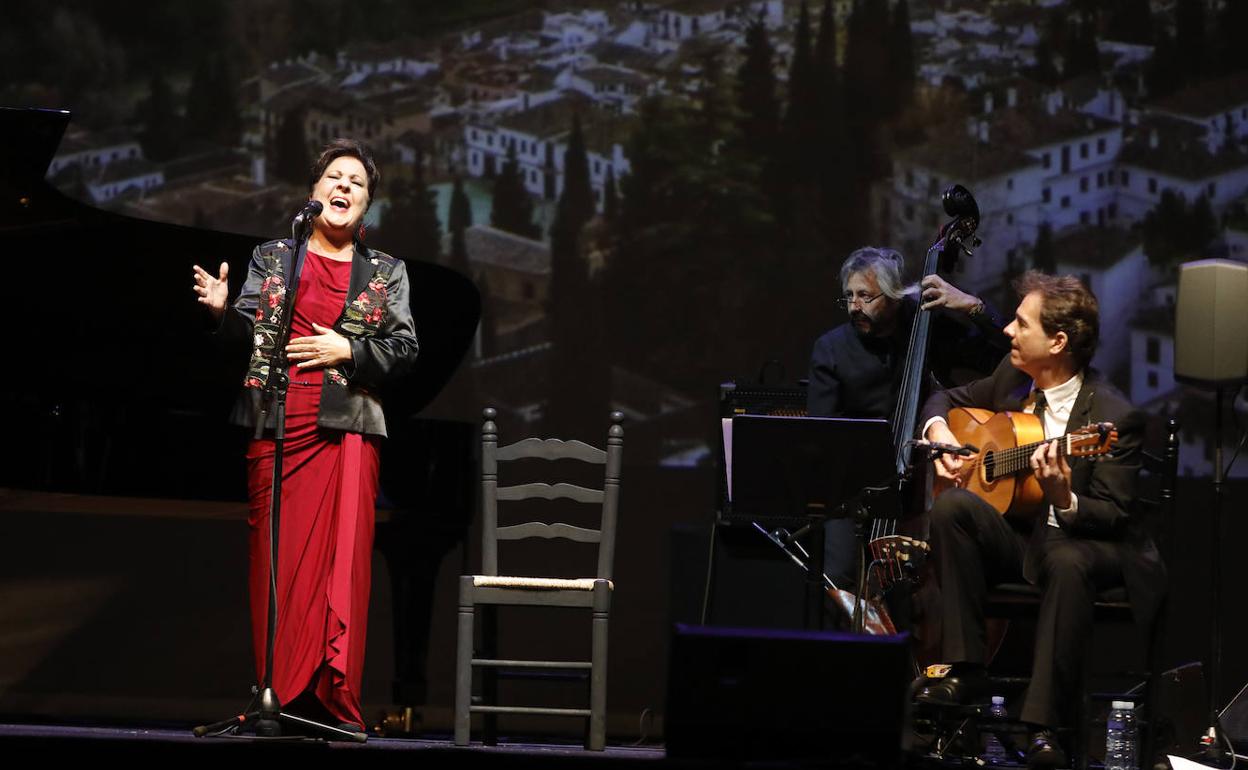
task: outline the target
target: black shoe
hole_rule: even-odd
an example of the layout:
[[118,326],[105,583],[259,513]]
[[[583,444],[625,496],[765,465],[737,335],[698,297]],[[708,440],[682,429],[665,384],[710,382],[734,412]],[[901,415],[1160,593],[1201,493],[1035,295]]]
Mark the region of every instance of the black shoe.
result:
[[1053,768],[1067,767],[1067,758],[1060,744],[1053,733],[1048,730],[1040,730],[1033,735],[1026,756],[1026,763],[1028,768],[1039,768],[1047,770]]
[[981,671],[952,674],[942,678],[930,680],[928,684],[921,687],[915,696],[915,701],[921,704],[939,706],[961,706],[983,701],[988,694],[989,684],[986,674]]

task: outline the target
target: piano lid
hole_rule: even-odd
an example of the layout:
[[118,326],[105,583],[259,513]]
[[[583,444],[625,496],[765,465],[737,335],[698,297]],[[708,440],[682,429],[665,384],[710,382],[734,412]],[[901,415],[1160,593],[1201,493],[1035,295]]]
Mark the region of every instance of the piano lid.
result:
[[[67,111],[30,108],[0,108],[0,158],[0,231],[4,258],[0,295],[11,323],[23,330],[18,345],[27,375],[18,386],[81,395],[87,382],[93,388],[157,391],[163,400],[184,405],[201,402],[205,395],[192,387],[182,398],[176,392],[192,382],[233,390],[242,373],[204,372],[204,356],[196,348],[205,318],[190,289],[191,264],[212,265],[229,261],[232,296],[241,288],[252,249],[262,238],[144,220],[106,211],[65,196],[46,180],[46,173],[72,116]],[[453,270],[428,262],[405,260],[411,283],[411,306],[422,349],[414,371],[394,388],[407,415],[424,409],[447,383],[469,349],[480,317],[481,296],[473,282]],[[67,340],[83,340],[69,357],[63,345]]]
[[[191,291],[191,265],[229,262],[232,291],[240,290],[253,247],[265,238],[143,220],[96,208],[62,194],[44,178],[69,121],[69,113],[57,110],[0,108],[0,154],[0,307],[4,307],[6,369],[0,380],[0,408],[10,441],[0,443],[0,486],[178,498],[230,499],[244,496],[238,436],[226,419],[244,373],[246,352],[223,360],[205,334],[208,318]],[[411,282],[411,306],[422,348],[414,371],[385,393],[386,412],[392,425],[406,424],[438,395],[462,361],[475,334],[481,307],[480,293],[469,279],[442,266],[413,260],[406,262]]]

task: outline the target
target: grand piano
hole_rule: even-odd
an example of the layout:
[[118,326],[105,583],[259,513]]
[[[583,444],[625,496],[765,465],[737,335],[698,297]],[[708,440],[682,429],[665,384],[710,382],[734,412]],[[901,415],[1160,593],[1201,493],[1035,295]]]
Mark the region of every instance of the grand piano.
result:
[[[8,368],[0,387],[7,440],[0,443],[0,488],[187,500],[245,500],[243,448],[246,435],[226,422],[246,361],[218,351],[207,333],[207,318],[191,292],[191,266],[229,262],[232,295],[239,291],[252,249],[262,238],[141,220],[100,210],[64,196],[44,178],[71,116],[65,111],[0,108],[0,226],[4,247],[0,302],[5,312]],[[383,445],[382,506],[376,546],[388,557],[395,601],[396,661],[394,702],[418,706],[424,699],[424,662],[434,577],[441,559],[465,537],[475,498],[475,423],[421,418],[421,414],[450,380],[469,347],[480,316],[481,296],[470,280],[440,265],[408,260],[412,308],[422,347],[415,371],[384,393],[390,437]]]

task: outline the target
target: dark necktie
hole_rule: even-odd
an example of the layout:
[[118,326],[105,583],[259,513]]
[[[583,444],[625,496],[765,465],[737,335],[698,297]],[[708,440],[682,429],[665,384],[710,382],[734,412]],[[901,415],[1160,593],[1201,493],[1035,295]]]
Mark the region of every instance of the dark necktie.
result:
[[[1042,429],[1045,429],[1044,412],[1047,407],[1047,401],[1043,390],[1037,389],[1034,391],[1033,412],[1034,415],[1041,420]],[[1047,438],[1047,430],[1045,432]]]

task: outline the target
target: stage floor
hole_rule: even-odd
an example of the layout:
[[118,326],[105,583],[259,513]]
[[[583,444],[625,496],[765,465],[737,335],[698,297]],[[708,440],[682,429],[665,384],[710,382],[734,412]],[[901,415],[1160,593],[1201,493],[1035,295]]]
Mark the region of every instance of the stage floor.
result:
[[[355,769],[378,767],[418,767],[575,768],[579,767],[712,768],[741,764],[721,760],[675,759],[667,757],[663,746],[608,746],[604,752],[589,752],[575,744],[500,740],[498,746],[485,746],[476,741],[468,747],[455,747],[448,736],[442,738],[406,739],[370,737],[366,743],[329,742],[318,739],[233,737],[197,738],[187,728],[28,724],[0,724],[0,751],[2,756],[39,756],[42,762],[57,757],[89,758],[94,762],[131,761],[188,762],[217,761],[297,763],[299,767],[338,766],[346,759]],[[859,765],[769,761],[748,763],[751,768],[763,766],[777,770],[812,766],[855,768]],[[939,767],[942,763],[910,757],[905,763],[909,767]]]
[[[183,757],[197,761],[207,753],[218,761],[272,759],[317,764],[348,760],[355,766],[386,766],[401,762],[407,766],[438,767],[461,763],[507,767],[563,767],[642,764],[648,767],[671,764],[661,746],[609,746],[604,752],[587,752],[580,745],[524,742],[502,742],[494,747],[475,742],[469,747],[456,747],[447,739],[405,739],[372,737],[364,744],[302,738],[194,737],[190,728],[131,728],[111,726],[0,724],[0,743],[9,755],[31,752],[46,758],[68,754],[76,756],[89,755],[98,760],[133,758],[175,760]],[[681,762],[677,766],[705,766],[701,763]]]

